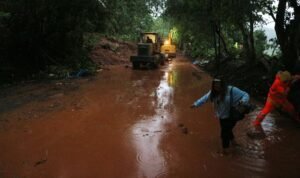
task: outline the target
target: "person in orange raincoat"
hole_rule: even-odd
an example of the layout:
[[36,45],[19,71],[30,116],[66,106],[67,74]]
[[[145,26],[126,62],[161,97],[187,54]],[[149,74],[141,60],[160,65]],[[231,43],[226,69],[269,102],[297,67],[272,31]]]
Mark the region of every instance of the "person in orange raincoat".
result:
[[290,89],[291,83],[299,79],[299,76],[294,76],[294,77],[287,71],[279,71],[276,75],[276,77],[270,89],[269,90],[268,97],[264,107],[253,122],[254,127],[255,126],[260,126],[261,123],[264,119],[266,115],[275,109],[281,109],[281,110],[286,112],[298,121],[300,122],[299,113],[297,113],[293,105],[288,101],[287,96]]

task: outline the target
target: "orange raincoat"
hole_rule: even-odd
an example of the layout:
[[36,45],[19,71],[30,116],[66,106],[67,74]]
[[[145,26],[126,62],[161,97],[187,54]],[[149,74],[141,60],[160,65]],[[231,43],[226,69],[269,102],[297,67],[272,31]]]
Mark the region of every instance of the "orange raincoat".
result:
[[281,72],[278,72],[274,81],[272,85],[269,90],[268,97],[266,103],[264,107],[257,117],[255,121],[253,123],[254,126],[258,126],[264,119],[267,114],[273,110],[277,108],[278,108],[292,115],[293,117],[295,114],[295,110],[293,105],[288,101],[287,96],[288,93],[290,88],[292,78],[289,72],[285,71],[284,72],[280,71]]

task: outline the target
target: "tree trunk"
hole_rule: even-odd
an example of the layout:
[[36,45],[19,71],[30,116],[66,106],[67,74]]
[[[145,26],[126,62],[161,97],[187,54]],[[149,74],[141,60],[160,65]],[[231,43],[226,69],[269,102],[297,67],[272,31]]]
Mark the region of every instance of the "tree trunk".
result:
[[221,42],[223,47],[226,54],[229,54],[228,49],[226,43],[224,39],[224,35],[222,33],[221,29],[219,28],[220,29],[216,31],[217,34],[220,40],[220,42]]
[[219,68],[219,64],[220,62],[219,57],[219,53],[217,44],[217,40],[216,35],[217,27],[215,23],[213,23],[212,26],[213,38],[214,42],[215,56],[217,70]]
[[254,43],[254,23],[253,16],[252,12],[251,11],[249,15],[250,23],[249,40],[248,38],[249,42],[248,40],[249,44],[249,51],[250,55],[248,59],[248,63],[251,64],[253,64],[256,60],[256,55]]
[[293,61],[290,62],[294,65],[297,61],[298,60],[300,60],[300,3],[298,6],[297,0],[291,0],[290,2],[292,7],[294,8],[294,20],[291,21],[291,28],[292,36],[288,39],[292,39],[291,40],[290,44],[291,42],[293,49],[292,47],[293,51],[292,52],[294,55]]
[[283,53],[285,53],[286,37],[285,32],[285,13],[287,0],[279,0],[278,8],[276,16],[275,25],[275,30],[280,47]]
[[249,61],[249,56],[251,56],[249,47],[249,43],[248,40],[249,42],[249,37],[244,26],[245,25],[241,23],[240,22],[239,27],[242,33],[243,39],[243,48],[247,58],[247,61]]
[[292,20],[290,24],[288,25],[286,24],[285,17],[287,0],[280,0],[278,4],[278,10],[276,15],[275,28],[276,33],[277,37],[282,53],[282,59],[285,66],[287,70],[292,70],[295,63],[298,57],[297,50],[297,44],[299,42],[295,42],[295,40],[299,34],[298,29],[299,31],[299,20],[299,6],[297,6],[297,2],[293,0],[289,1],[294,9],[295,13],[295,20]]

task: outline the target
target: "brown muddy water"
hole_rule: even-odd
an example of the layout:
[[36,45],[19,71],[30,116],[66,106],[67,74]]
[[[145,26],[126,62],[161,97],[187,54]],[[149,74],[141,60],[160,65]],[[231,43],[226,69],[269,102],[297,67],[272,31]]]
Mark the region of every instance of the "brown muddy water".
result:
[[[254,118],[258,110],[248,115],[248,117],[238,123],[234,131],[239,145],[232,148],[232,154],[223,157],[218,154],[220,147],[220,131],[218,119],[214,118],[212,105],[209,103],[195,110],[188,108],[192,103],[209,90],[211,78],[204,72],[194,67],[184,58],[181,56],[157,70],[134,70],[120,66],[103,71],[87,82],[81,82],[79,88],[71,91],[65,90],[60,93],[54,93],[46,99],[29,101],[12,109],[0,111],[0,177],[7,178],[152,178],[168,177],[172,178],[229,177],[300,177],[300,127],[291,120],[275,113],[268,116],[262,126],[264,137],[252,139],[247,136],[247,132],[251,131],[250,123]],[[14,97],[10,103],[18,102],[18,97]],[[28,90],[27,95],[33,95]]]

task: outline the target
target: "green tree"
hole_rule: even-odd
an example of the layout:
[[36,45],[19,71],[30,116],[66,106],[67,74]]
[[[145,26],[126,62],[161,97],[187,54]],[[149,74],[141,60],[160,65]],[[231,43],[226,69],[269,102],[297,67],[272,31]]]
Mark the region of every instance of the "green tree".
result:
[[[202,0],[198,1],[194,0],[170,0],[166,2],[166,15],[172,17],[181,28],[184,31],[182,35],[187,32],[197,40],[211,41],[204,44],[213,44],[217,59],[224,53],[231,54],[230,48],[235,44],[228,44],[228,42],[233,42],[237,39],[241,39],[244,47],[245,55],[249,63],[255,62],[256,54],[255,56],[254,37],[254,26],[262,21],[261,15],[258,13],[262,7],[261,4],[253,0],[243,0],[233,1],[225,0],[221,1],[215,0]],[[238,35],[242,36],[242,38],[236,36]]]
[[254,32],[255,46],[256,53],[258,57],[259,57],[263,56],[264,52],[267,48],[267,37],[264,32],[263,30],[258,30]]
[[264,2],[265,12],[271,16],[275,22],[275,29],[278,41],[282,54],[282,60],[284,64],[287,69],[292,70],[294,65],[299,58],[300,54],[300,2],[296,0],[279,0],[277,4],[270,0],[265,0]]
[[150,31],[153,24],[153,17],[156,12],[159,11],[159,7],[163,6],[163,1],[151,0],[109,0],[105,1],[103,0],[103,4],[104,4],[108,13],[108,17],[106,19],[106,30],[108,34],[114,36],[130,40],[136,39],[139,33],[143,31]]
[[4,55],[5,62],[10,64],[14,71],[14,75],[22,76],[40,71],[45,70],[48,65],[63,65],[71,67],[76,67],[81,61],[86,59],[85,51],[82,47],[83,41],[83,33],[86,31],[91,31],[101,27],[101,18],[104,13],[102,5],[96,0],[76,0],[72,1],[62,0],[17,0],[13,1],[2,1],[5,5],[2,10],[10,14],[7,20],[0,22],[1,26],[8,31],[2,38],[8,39],[5,41],[1,41],[1,47],[6,53],[0,55]]

